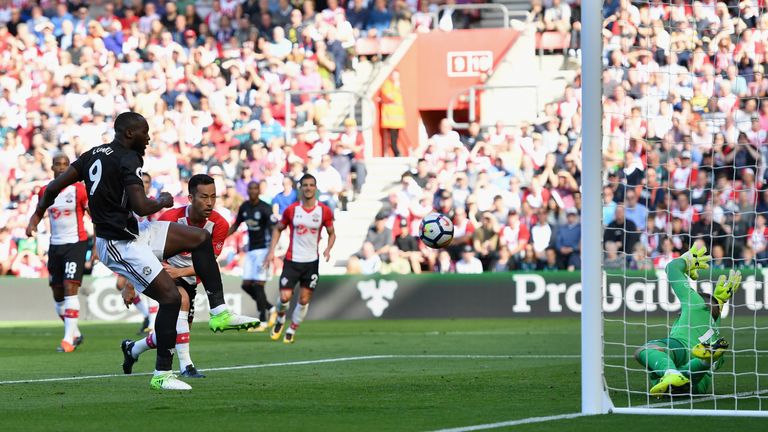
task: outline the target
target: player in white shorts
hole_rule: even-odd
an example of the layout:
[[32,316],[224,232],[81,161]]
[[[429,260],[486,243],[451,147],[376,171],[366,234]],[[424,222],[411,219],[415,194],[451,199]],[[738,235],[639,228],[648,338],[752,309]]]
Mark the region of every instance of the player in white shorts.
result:
[[[214,179],[206,174],[198,174],[191,177],[188,184],[190,205],[168,210],[160,216],[159,221],[177,222],[181,224],[203,228],[211,234],[214,249],[214,253],[217,257],[221,252],[229,230],[229,225],[224,217],[214,210],[216,199],[216,191]],[[183,253],[167,259],[166,271],[173,277],[182,297],[182,303],[176,326],[177,334],[175,347],[179,362],[181,376],[191,378],[204,378],[205,376],[197,371],[190,354],[190,326],[194,318],[194,303],[198,282],[190,253]],[[123,372],[130,375],[134,363],[143,352],[156,347],[156,340],[154,332],[145,338],[136,341],[124,340],[120,347],[124,355]],[[124,300],[129,301],[133,290],[129,285],[123,293]]]
[[244,202],[239,208],[236,219],[228,231],[231,236],[244,221],[248,231],[248,252],[246,253],[243,274],[242,288],[256,303],[262,325],[255,330],[262,331],[273,325],[277,315],[274,306],[268,302],[265,292],[265,287],[269,274],[268,266],[264,266],[272,233],[273,219],[273,211],[271,206],[259,198],[260,184],[252,180],[248,185],[248,194],[249,200]]
[[145,222],[140,229],[134,213],[145,216],[173,206],[173,197],[164,191],[156,200],[148,198],[143,190],[141,175],[142,158],[149,143],[149,125],[139,113],[124,112],[115,119],[115,138],[113,142],[95,147],[85,152],[61,175],[48,184],[47,188],[28,224],[27,235],[32,235],[44,213],[64,188],[81,180],[85,182],[96,235],[96,244],[101,261],[111,270],[123,276],[141,292],[156,300],[160,305],[156,321],[157,357],[150,388],[169,390],[188,390],[192,387],[177,378],[172,372],[173,355],[176,338],[176,325],[181,303],[181,295],[170,275],[164,270],[159,258],[171,257],[183,252],[191,252],[193,265],[207,291],[211,312],[209,327],[214,331],[254,328],[260,324],[257,319],[231,314],[225,305],[220,271],[214,254],[210,233],[202,229],[170,222]]

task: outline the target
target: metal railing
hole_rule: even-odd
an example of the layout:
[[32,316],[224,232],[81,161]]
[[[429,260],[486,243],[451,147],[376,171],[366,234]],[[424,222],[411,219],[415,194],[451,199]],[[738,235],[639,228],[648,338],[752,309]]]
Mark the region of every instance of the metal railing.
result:
[[[450,101],[447,110],[447,117],[453,128],[460,129],[464,129],[468,128],[470,123],[478,121],[477,112],[478,92],[499,89],[531,89],[535,91],[536,108],[537,112],[540,108],[540,94],[539,85],[483,85],[482,84],[472,86],[467,89],[461,91],[453,96]],[[454,116],[455,105],[460,97],[469,92],[467,100],[468,109],[468,121],[459,123],[455,121]],[[494,124],[481,124],[480,127],[489,127],[494,126]]]
[[484,3],[482,4],[465,4],[441,5],[438,7],[437,12],[433,17],[433,29],[438,29],[439,15],[442,11],[449,9],[460,10],[471,10],[494,9],[498,9],[502,11],[504,24],[504,28],[510,28],[510,11],[505,5],[496,3]]
[[[373,128],[373,122],[365,122],[367,116],[363,116],[361,112],[365,110],[365,106],[360,106],[360,112],[358,112],[358,104],[361,102],[375,108],[373,101],[360,93],[347,90],[325,90],[309,91],[285,90],[285,128],[284,137],[287,143],[291,140],[294,132],[292,124],[292,108],[293,104],[292,97],[298,95],[317,95],[330,96],[343,94],[350,95],[347,108],[343,111],[332,112],[330,109],[328,114],[335,115],[333,118],[329,119],[332,124],[324,124],[330,133],[339,133],[344,131],[343,120],[347,118],[357,119],[361,119],[358,125],[360,132]],[[329,105],[333,104],[329,97]]]

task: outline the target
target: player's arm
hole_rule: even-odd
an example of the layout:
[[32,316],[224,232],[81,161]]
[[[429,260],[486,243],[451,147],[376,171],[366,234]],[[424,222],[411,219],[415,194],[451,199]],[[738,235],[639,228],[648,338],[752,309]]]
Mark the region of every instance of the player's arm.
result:
[[[330,261],[330,253],[336,239],[335,228],[333,222],[334,221],[333,214],[329,208],[323,205],[323,224],[328,234],[328,239],[327,246],[323,254],[326,262]],[[394,243],[390,236],[390,244]]]
[[147,216],[156,213],[164,208],[170,208],[174,204],[172,195],[167,192],[162,192],[159,196],[157,200],[149,198],[145,195],[143,186],[139,184],[131,184],[124,186],[131,210],[140,216]]
[[81,180],[79,172],[73,166],[69,166],[65,172],[48,183],[42,196],[38,203],[35,211],[30,218],[26,231],[26,236],[31,237],[37,231],[37,227],[44,216],[47,209],[54,203],[56,198],[63,189]]
[[279,241],[280,237],[282,231],[287,228],[287,223],[284,222],[286,218],[285,217],[285,213],[283,219],[275,225],[272,231],[272,235],[267,255],[264,261],[264,266],[266,269],[270,265],[274,258],[274,252],[277,245]]
[[330,259],[330,253],[333,246],[336,240],[335,227],[331,224],[330,226],[326,226],[326,231],[328,234],[328,239],[327,246],[323,254],[323,255],[327,263]]
[[239,227],[240,225],[244,220],[243,216],[242,205],[241,207],[238,211],[236,219],[233,224],[229,227],[227,234],[227,236],[229,236],[235,233]]

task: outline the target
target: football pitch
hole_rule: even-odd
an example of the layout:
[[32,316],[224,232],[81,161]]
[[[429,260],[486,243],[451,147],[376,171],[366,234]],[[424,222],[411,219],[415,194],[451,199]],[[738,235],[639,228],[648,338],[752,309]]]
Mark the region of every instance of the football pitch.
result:
[[[430,431],[455,428],[462,430],[589,431],[595,430],[650,431],[663,425],[688,424],[691,418],[660,416],[629,416],[611,415],[580,417],[580,392],[579,319],[532,319],[308,321],[301,327],[294,345],[271,341],[265,333],[237,333],[213,334],[201,323],[193,326],[191,352],[196,365],[208,378],[187,380],[194,388],[189,392],[158,392],[149,390],[149,375],[154,365],[154,352],[146,353],[134,367],[134,375],[122,375],[120,340],[135,337],[136,324],[82,323],[85,343],[71,355],[54,352],[61,333],[61,323],[0,323],[0,431],[63,430],[89,431],[170,429],[184,431],[237,430],[338,431]],[[765,418],[705,417],[702,428],[745,431],[764,430]]]

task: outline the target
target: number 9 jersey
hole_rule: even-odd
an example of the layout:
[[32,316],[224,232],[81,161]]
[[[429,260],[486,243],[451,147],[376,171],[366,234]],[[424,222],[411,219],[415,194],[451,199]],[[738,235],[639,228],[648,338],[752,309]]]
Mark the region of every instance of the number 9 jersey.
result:
[[143,164],[142,158],[134,151],[128,149],[117,143],[111,143],[92,148],[87,151],[71,164],[85,183],[87,192],[91,216],[96,236],[108,240],[135,240],[139,234],[138,223],[130,209],[125,187],[134,184],[143,188],[141,168]]

